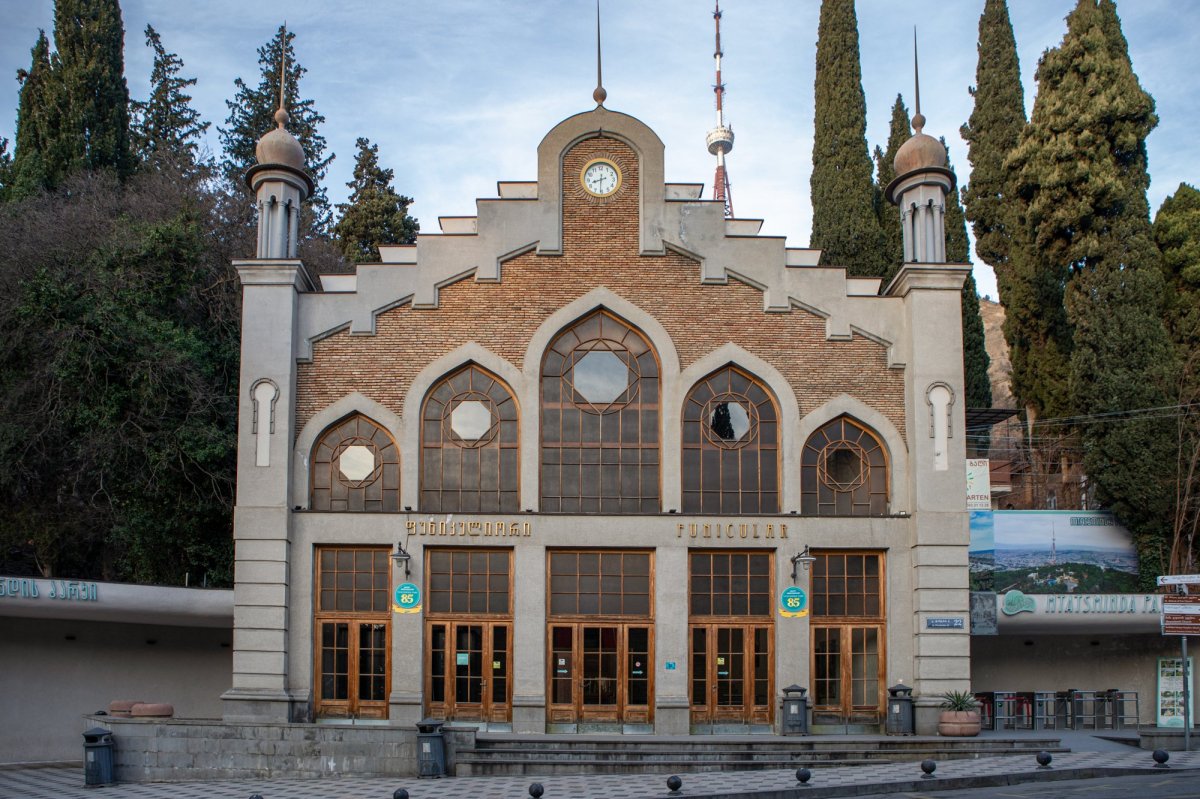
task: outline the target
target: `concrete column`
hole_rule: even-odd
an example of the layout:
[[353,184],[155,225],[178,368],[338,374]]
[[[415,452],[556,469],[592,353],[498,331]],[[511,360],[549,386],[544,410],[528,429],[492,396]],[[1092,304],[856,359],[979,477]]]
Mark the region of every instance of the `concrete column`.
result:
[[513,562],[514,574],[518,576],[514,581],[514,624],[512,669],[513,691],[513,731],[543,733],[546,729],[546,671],[547,667],[546,640],[547,633],[546,618],[547,607],[546,586],[546,552],[543,547],[519,546],[514,549]]
[[[690,664],[688,654],[688,550],[683,547],[660,547],[655,552],[655,595],[654,600],[655,622],[655,653],[654,674],[655,734],[684,735],[688,733],[690,724],[690,707],[689,696]],[[676,664],[674,669],[666,669],[667,662]]]
[[242,344],[238,436],[238,482],[234,518],[235,564],[233,666],[232,687],[222,696],[226,720],[288,721],[293,715],[289,690],[288,601],[291,531],[291,443],[295,434],[295,358],[293,352],[299,292],[312,289],[312,280],[300,261],[277,260],[235,261],[243,286]]

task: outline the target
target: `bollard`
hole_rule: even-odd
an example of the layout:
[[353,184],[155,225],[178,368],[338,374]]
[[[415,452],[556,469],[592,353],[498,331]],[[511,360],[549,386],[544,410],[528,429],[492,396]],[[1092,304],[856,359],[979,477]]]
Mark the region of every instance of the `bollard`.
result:
[[1161,749],[1153,750],[1152,757],[1156,764],[1153,768],[1160,768],[1164,769],[1170,767],[1166,764],[1169,759],[1169,755],[1167,751]]
[[528,791],[529,795],[534,799],[538,799],[544,795],[544,787],[539,783],[533,783],[529,786]]
[[682,781],[680,777],[673,775],[667,779],[667,785],[670,790],[670,795],[679,795],[682,784]]
[[1050,762],[1051,764],[1052,758],[1051,753],[1044,751],[1040,751],[1036,756],[1036,760],[1039,765],[1039,769],[1051,769]]
[[251,799],[263,799],[262,795],[255,793],[257,794],[253,794],[248,798]]
[[407,790],[402,788],[399,788],[394,791],[393,795],[393,799],[409,799],[409,794]]
[[811,787],[807,785],[812,776],[812,772],[807,768],[802,767],[796,770],[796,777],[802,787]]
[[921,762],[920,767],[924,773],[922,777],[924,779],[929,779],[934,778],[934,772],[936,769],[936,762],[930,759],[927,759]]

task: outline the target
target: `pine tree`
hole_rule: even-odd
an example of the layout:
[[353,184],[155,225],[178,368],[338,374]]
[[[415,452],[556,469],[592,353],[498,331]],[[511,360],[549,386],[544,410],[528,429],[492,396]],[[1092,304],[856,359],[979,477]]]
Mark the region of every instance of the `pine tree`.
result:
[[29,70],[18,70],[18,80],[21,84],[16,130],[16,139],[9,184],[6,188],[7,199],[18,199],[50,186],[52,182],[51,169],[57,159],[53,152],[60,111],[57,95],[57,84],[51,63],[49,43],[44,31],[39,31],[39,37],[31,52],[31,65]]
[[352,191],[347,203],[337,205],[341,216],[333,230],[341,250],[352,262],[378,261],[380,244],[409,244],[415,241],[420,224],[406,212],[413,199],[398,194],[392,186],[394,174],[392,169],[381,167],[378,160],[378,146],[361,137],[356,140],[357,152],[353,178],[347,185]]
[[266,133],[275,128],[274,113],[280,106],[281,47],[286,49],[286,69],[284,77],[283,103],[290,116],[288,130],[300,143],[306,155],[308,172],[317,187],[306,203],[311,212],[306,219],[310,232],[321,235],[329,228],[331,215],[327,195],[322,183],[333,155],[325,156],[326,140],[317,130],[326,119],[317,112],[311,99],[300,99],[299,84],[307,70],[296,61],[292,42],[296,36],[281,26],[271,40],[258,49],[260,76],[257,86],[250,86],[239,77],[234,81],[237,91],[234,99],[225,101],[230,113],[223,128],[218,128],[225,156],[220,167],[231,185],[242,187],[244,174],[255,162],[255,150],[258,140]]
[[61,124],[58,131],[56,162],[49,172],[52,184],[76,169],[112,169],[122,179],[133,172],[134,163],[129,144],[129,96],[124,74],[123,49],[125,36],[118,0],[56,0],[54,37],[57,51],[53,62],[60,90]]
[[1166,286],[1164,320],[1180,364],[1176,402],[1181,410],[1177,426],[1178,453],[1175,461],[1174,504],[1170,573],[1193,573],[1198,563],[1200,540],[1200,190],[1182,183],[1175,193],[1164,201],[1154,220],[1153,233],[1162,255]]
[[[990,359],[986,351],[984,327],[980,311],[977,286],[972,274],[968,274],[962,290],[961,308],[962,316],[965,390],[967,408],[991,408],[992,398],[988,370]],[[964,211],[960,201],[960,192],[956,189],[947,195],[945,220],[946,236],[946,258],[948,263],[971,264],[969,242]],[[953,169],[950,159],[949,149],[943,136],[941,140],[946,150],[947,168]]]
[[1084,449],[1084,466],[1099,501],[1117,514],[1135,535],[1144,581],[1165,572],[1175,431],[1161,419],[1137,411],[1169,405],[1175,357],[1160,318],[1163,283],[1159,252],[1153,240],[1146,196],[1148,185],[1145,138],[1157,123],[1153,99],[1139,86],[1112,0],[1081,0],[1067,18],[1068,30],[1060,46],[1045,52],[1038,69],[1039,89],[1032,117],[1010,162],[1015,169],[1016,189],[1027,202],[1025,225],[1032,245],[1027,256],[1036,280],[1065,279],[1065,308],[1073,334],[1068,387],[1073,408],[1085,417],[1080,427]]
[[866,113],[861,78],[857,24],[853,0],[823,0],[820,15],[816,60],[813,170],[810,183],[813,208],[811,247],[822,249],[821,264],[845,266],[848,274],[858,276],[882,276],[887,270],[884,235],[875,212],[871,159],[865,139]]
[[996,272],[1001,301],[1008,302],[1006,287],[1009,270],[1010,234],[1009,205],[1013,199],[1003,162],[1017,145],[1026,122],[1018,56],[1006,0],[987,0],[979,24],[978,58],[976,84],[970,91],[975,101],[969,123],[961,127],[961,135],[968,144],[968,157],[972,167],[970,181],[963,192],[967,218],[973,225],[978,256]]
[[883,193],[895,177],[894,160],[899,149],[911,135],[911,122],[908,110],[902,101],[902,96],[898,94],[892,109],[892,114],[886,151],[875,148],[876,183],[875,198],[877,217],[884,237],[887,270],[884,274],[883,286],[888,285],[903,262],[903,233],[898,208],[887,201]]
[[146,45],[154,50],[150,97],[145,102],[133,101],[134,118],[132,126],[132,140],[135,153],[143,163],[154,163],[166,160],[176,163],[186,170],[194,169],[200,160],[199,141],[212,123],[201,121],[199,112],[191,107],[191,97],[185,90],[198,82],[196,78],[185,79],[179,76],[184,62],[176,55],[166,51],[157,32],[150,24],[145,29]]

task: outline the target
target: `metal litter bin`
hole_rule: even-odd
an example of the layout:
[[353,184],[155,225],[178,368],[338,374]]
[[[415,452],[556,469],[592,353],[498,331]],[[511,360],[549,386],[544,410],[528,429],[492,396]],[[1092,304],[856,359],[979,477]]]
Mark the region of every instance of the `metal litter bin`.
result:
[[888,688],[889,697],[886,724],[886,734],[891,735],[914,735],[914,715],[912,693],[912,688],[901,684]]
[[115,745],[110,730],[97,727],[84,732],[84,773],[86,786],[103,786],[115,783],[114,749]]
[[418,736],[418,765],[420,778],[439,778],[445,774],[445,751],[444,736],[441,730],[443,721],[427,718],[417,722]]
[[807,689],[794,684],[782,689],[785,695],[783,700],[782,735],[808,735],[808,708],[806,695]]

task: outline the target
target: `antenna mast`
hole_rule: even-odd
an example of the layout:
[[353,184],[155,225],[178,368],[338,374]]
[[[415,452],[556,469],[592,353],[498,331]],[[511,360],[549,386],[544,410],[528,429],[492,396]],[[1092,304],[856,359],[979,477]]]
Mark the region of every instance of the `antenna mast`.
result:
[[720,23],[722,15],[719,6],[719,0],[715,0],[714,16],[716,33],[716,46],[714,54],[716,73],[716,82],[714,88],[716,99],[716,127],[708,132],[706,139],[708,151],[716,156],[717,162],[713,190],[713,199],[724,203],[726,218],[733,218],[733,211],[731,189],[725,164],[725,156],[733,148],[734,136],[731,127],[726,126],[723,117],[723,97],[725,88],[722,81],[721,62],[723,54],[720,41]]

